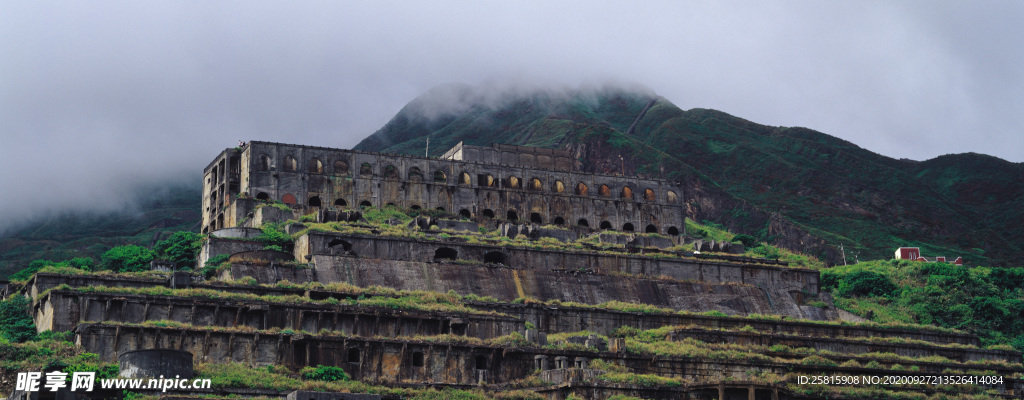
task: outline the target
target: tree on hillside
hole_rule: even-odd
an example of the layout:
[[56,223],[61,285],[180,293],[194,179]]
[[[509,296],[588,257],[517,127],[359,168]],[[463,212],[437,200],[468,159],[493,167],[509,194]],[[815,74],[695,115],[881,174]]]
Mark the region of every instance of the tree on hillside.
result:
[[149,264],[154,258],[153,252],[146,248],[134,245],[126,245],[112,248],[102,255],[102,265],[107,269],[117,272],[134,272],[149,270]]
[[175,263],[176,268],[185,268],[194,266],[197,256],[202,245],[202,236],[193,232],[185,231],[179,231],[170,236],[168,239],[157,242],[153,248],[155,257],[162,260],[171,261]]

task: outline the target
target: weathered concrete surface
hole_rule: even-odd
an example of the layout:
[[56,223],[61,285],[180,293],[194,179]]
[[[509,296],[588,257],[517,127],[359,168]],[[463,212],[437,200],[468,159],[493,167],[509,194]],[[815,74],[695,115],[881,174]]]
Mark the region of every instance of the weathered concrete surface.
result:
[[[760,320],[737,317],[721,317],[687,314],[652,314],[559,305],[492,303],[470,303],[471,307],[484,311],[492,311],[530,322],[546,332],[570,332],[589,330],[608,335],[616,328],[623,326],[631,326],[643,329],[651,329],[671,325],[692,325],[713,328],[738,328],[748,325],[763,333],[780,333],[810,336],[835,337],[897,337],[939,343],[955,343],[978,346],[980,341],[977,336],[969,334],[956,334],[924,329],[916,330],[875,328],[870,326],[834,325],[808,322]],[[89,276],[46,274],[37,274],[28,284],[28,291],[35,295],[64,283],[72,287],[95,286],[122,287],[144,287],[165,286],[164,281],[106,276]],[[336,298],[343,300],[357,297],[357,294],[316,290],[308,290],[278,287],[195,284],[194,288],[212,289],[232,293],[245,293],[266,296],[307,296],[314,299]],[[37,319],[41,303],[46,299],[35,298]]]
[[191,379],[193,375],[193,355],[187,351],[171,349],[143,349],[120,353],[117,358],[120,372],[119,376],[129,378],[158,378],[163,377],[177,379]]
[[474,262],[485,262],[489,253],[500,252],[507,261],[505,265],[520,269],[547,270],[572,270],[668,277],[675,279],[717,283],[739,283],[786,290],[795,290],[816,294],[820,292],[818,270],[673,257],[656,257],[636,255],[611,255],[594,252],[503,247],[455,242],[442,242],[411,239],[317,232],[311,232],[297,239],[295,253],[297,259],[304,260],[309,256],[337,254],[338,249],[348,250],[363,258],[412,261],[430,263],[435,262],[443,249],[453,250],[457,255],[456,259]]
[[[587,330],[610,335],[617,327],[628,326],[644,330],[668,326],[693,325],[715,329],[720,328],[737,329],[748,325],[764,334],[788,334],[821,337],[897,337],[943,344],[954,343],[979,346],[978,336],[967,334],[952,334],[935,331],[920,330],[886,329],[858,326],[833,325],[808,322],[759,320],[739,317],[721,317],[687,314],[660,314],[622,311],[577,307],[528,304],[470,303],[476,309],[493,311],[512,316],[532,323],[540,330],[548,332],[574,332]],[[1004,352],[995,350],[999,355]]]
[[223,280],[237,280],[246,277],[251,277],[255,278],[257,283],[262,284],[273,284],[284,280],[299,283],[316,281],[315,272],[309,268],[299,267],[292,265],[284,265],[273,263],[246,263],[232,263],[231,267],[221,272],[219,278]]
[[450,333],[485,339],[507,335],[513,332],[523,332],[526,328],[521,320],[508,316],[390,309],[378,307],[320,304],[290,304],[250,301],[122,294],[86,293],[55,289],[39,300],[35,309],[34,318],[38,330],[70,331],[83,321],[139,323],[150,321],[173,321],[196,326],[289,330],[311,332],[334,331],[349,335],[370,337],[378,335],[393,337],[446,334]]
[[[628,326],[650,329],[692,321],[646,315],[619,313],[620,319],[613,313],[565,307],[515,307],[498,309],[520,318],[505,316],[416,311],[342,305],[288,304],[158,296],[93,293],[55,290],[38,300],[34,318],[38,330],[71,331],[82,321],[102,321],[136,323],[168,320],[196,326],[249,327],[262,330],[271,329],[318,332],[324,329],[368,338],[377,335],[396,337],[452,333],[486,339],[524,331],[525,320],[549,332],[569,332],[587,330],[609,335],[617,327]],[[1022,361],[1020,353],[1013,351],[957,348],[914,344],[871,342],[843,339],[834,335],[808,336],[818,331],[799,329],[805,325],[793,325],[761,333],[731,332],[701,329],[678,329],[669,337],[677,341],[689,336],[708,343],[735,343],[767,346],[781,344],[793,347],[807,347],[844,353],[889,352],[910,357],[942,356],[956,361],[991,360]],[[702,317],[698,323],[723,322],[721,318]],[[542,311],[537,313],[521,312],[526,309]],[[715,328],[728,327],[724,322]]]
[[542,300],[556,300],[596,304],[613,300],[644,303],[677,310],[706,311],[716,310],[735,315],[756,313],[785,315],[802,318],[815,317],[803,313],[791,294],[786,291],[723,283],[691,282],[668,279],[647,279],[630,276],[582,273],[541,269],[521,270],[488,266],[398,261],[317,255],[313,257],[317,280],[321,282],[347,282],[361,287],[380,286],[404,290],[454,291],[461,294],[474,293],[508,301],[521,297],[531,297]]
[[243,252],[263,250],[267,243],[244,239],[230,239],[211,237],[204,241],[197,258],[197,266],[201,267],[205,265],[207,260],[217,255],[225,254],[230,255]]
[[[697,382],[719,382],[725,380],[742,380],[751,372],[763,371],[778,374],[791,372],[799,374],[908,375],[938,374],[947,369],[962,369],[964,365],[953,363],[917,363],[920,371],[894,371],[889,369],[889,362],[882,362],[882,369],[855,368],[800,365],[795,357],[790,364],[754,361],[717,361],[686,357],[654,357],[632,354],[504,347],[453,343],[439,343],[378,338],[356,338],[296,335],[272,333],[222,332],[171,328],[82,324],[77,329],[77,341],[86,351],[98,354],[102,360],[111,360],[117,353],[143,348],[174,348],[192,352],[196,362],[238,362],[256,366],[274,363],[296,368],[309,365],[328,365],[341,367],[355,379],[373,382],[433,382],[457,384],[477,384],[482,378],[489,383],[500,383],[523,378],[537,369],[537,356],[562,357],[586,363],[594,359],[602,359],[625,367],[628,371],[688,379]],[[997,366],[985,366],[1004,378],[1004,385],[993,387],[1009,395],[1024,395],[1024,380],[1008,378],[1020,369]],[[853,359],[865,364],[869,359],[854,356],[834,357],[838,362]]]

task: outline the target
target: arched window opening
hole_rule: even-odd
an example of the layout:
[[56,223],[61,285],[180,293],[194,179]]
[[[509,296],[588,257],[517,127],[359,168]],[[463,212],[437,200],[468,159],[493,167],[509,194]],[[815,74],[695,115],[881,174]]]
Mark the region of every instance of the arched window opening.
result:
[[583,196],[587,196],[588,194],[588,186],[583,183],[579,183],[576,185],[575,194],[578,195]]
[[334,201],[334,205],[337,206],[347,206],[347,201],[343,198],[339,198]]
[[667,203],[672,204],[676,203],[677,199],[677,197],[676,193],[672,191],[668,191],[666,194],[666,199]]
[[269,196],[268,194],[264,192],[261,192],[257,194],[256,199],[262,201],[269,201]]
[[361,202],[360,202],[359,206],[362,207],[372,207],[372,203],[369,201],[365,200]]
[[477,355],[475,358],[475,368],[478,370],[486,370],[487,368],[487,357],[483,355]]
[[672,226],[668,228],[667,233],[674,236],[677,235],[681,234],[680,233],[677,227],[673,226]]
[[289,155],[284,158],[284,162],[283,169],[286,171],[296,171],[297,169],[297,162],[295,158],[290,155]]
[[424,178],[421,169],[417,167],[410,167],[408,175],[408,180],[411,182],[422,182]]
[[438,207],[435,209],[441,212],[445,212],[446,211],[444,207]]
[[484,209],[482,212],[483,216],[487,218],[495,218],[495,214],[493,210],[489,209]]
[[651,224],[650,224],[645,227],[645,233],[657,233],[658,231],[657,227],[655,225]]
[[492,175],[488,174],[478,174],[478,187],[496,187],[496,182]]
[[334,239],[328,243],[328,248],[334,248],[341,245],[341,249],[347,252],[352,250],[352,245],[350,242],[340,239]]
[[437,170],[434,174],[434,178],[433,179],[435,183],[445,183],[447,182],[447,178],[446,174],[442,171],[441,170]]
[[434,262],[447,261],[454,261],[458,259],[458,254],[456,250],[451,248],[445,247],[441,247],[436,250],[434,256]]
[[393,165],[387,165],[384,169],[382,174],[384,179],[389,180],[400,180],[400,175],[397,168]]
[[321,205],[321,200],[319,196],[314,196],[310,197],[307,204],[311,207],[320,207]]
[[600,229],[603,230],[608,230],[612,229],[612,226],[610,222],[606,221],[602,221],[600,224]]
[[531,213],[530,218],[531,223],[538,224],[543,224],[542,216],[538,213]]
[[459,185],[466,186],[471,186],[471,178],[469,174],[465,172],[462,172],[459,176]]
[[359,349],[355,348],[352,348],[348,350],[347,355],[347,361],[350,363],[354,364],[358,364],[360,361],[360,353]]
[[509,188],[520,188],[521,186],[521,182],[519,178],[515,176],[511,176],[507,178],[506,183],[506,187]]
[[537,178],[532,178],[528,187],[530,191],[541,191],[542,189],[542,182]]
[[484,263],[495,264],[499,264],[506,265],[507,256],[503,252],[497,251],[487,252],[484,256]]
[[646,189],[644,193],[644,199],[647,201],[656,201],[656,194],[654,190],[650,189]]
[[371,164],[369,163],[363,163],[360,168],[360,172],[359,173],[361,177],[372,177],[373,175],[373,168]]
[[267,154],[262,154],[258,157],[257,168],[258,171],[269,171],[271,166],[270,158]]
[[459,212],[459,216],[463,218],[470,219],[472,218],[471,212],[467,209],[461,209]]
[[633,197],[633,193],[630,187],[626,186],[621,190],[620,195],[620,197],[623,198],[632,199]]
[[552,185],[552,191],[556,193],[563,193],[565,189],[563,182],[556,180]]
[[626,232],[634,232],[635,230],[633,224],[629,223],[625,223],[623,226],[622,230]]
[[409,208],[412,210],[421,210],[421,207],[418,205],[413,205]]
[[509,210],[506,215],[506,219],[511,222],[514,222],[518,220],[518,216],[515,210]]
[[283,203],[292,205],[297,203],[297,199],[293,194],[287,193],[286,194],[282,196],[282,201]]
[[610,188],[606,185],[601,185],[599,188],[599,195],[603,197],[610,197],[611,193]]
[[564,218],[559,216],[554,219],[553,222],[554,225],[561,226],[565,225],[565,221]]
[[318,174],[323,173],[323,163],[317,158],[312,158],[309,163],[308,168],[308,173],[316,173]]
[[341,160],[336,160],[334,163],[334,174],[339,175],[347,175],[349,174],[347,161]]
[[577,221],[577,226],[585,227],[589,227],[589,222],[585,219],[581,219]]

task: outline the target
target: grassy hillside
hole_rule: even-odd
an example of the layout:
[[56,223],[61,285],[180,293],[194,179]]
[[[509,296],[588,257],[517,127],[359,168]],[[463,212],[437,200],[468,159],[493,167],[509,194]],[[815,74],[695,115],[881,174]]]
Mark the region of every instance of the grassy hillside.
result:
[[[949,155],[921,162],[884,157],[837,138],[805,128],[772,127],[758,124],[711,109],[683,110],[654,95],[611,90],[554,95],[542,93],[509,97],[502,102],[477,105],[431,119],[418,113],[424,100],[418,98],[380,130],[357,145],[356,149],[421,155],[428,136],[432,155],[438,155],[459,141],[477,145],[500,143],[566,148],[576,152],[588,171],[622,173],[618,154],[626,159],[625,171],[681,180],[691,189],[685,194],[691,219],[717,221],[731,229],[792,247],[808,246],[808,239],[819,240],[830,247],[845,246],[848,256],[866,260],[891,258],[896,246],[921,246],[924,256],[962,256],[971,264],[1008,265],[1021,253],[1024,234],[1024,165],[978,154]],[[837,261],[835,252],[828,253],[820,246],[800,249]],[[462,97],[473,99],[473,88],[459,86]]]
[[197,183],[196,187],[170,187],[143,191],[133,209],[101,214],[68,211],[35,221],[0,237],[0,279],[6,279],[9,275],[26,267],[30,261],[38,259],[57,261],[80,257],[89,257],[98,260],[100,255],[115,246],[130,244],[149,246],[176,231],[187,230],[197,231],[200,222],[201,194]]

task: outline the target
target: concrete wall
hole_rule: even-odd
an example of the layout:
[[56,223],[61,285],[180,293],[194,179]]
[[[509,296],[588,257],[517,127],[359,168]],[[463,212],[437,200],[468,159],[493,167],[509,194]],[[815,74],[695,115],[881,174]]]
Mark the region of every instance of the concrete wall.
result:
[[[736,317],[720,317],[686,314],[652,314],[601,309],[533,304],[487,303],[470,303],[471,307],[484,311],[492,311],[533,323],[541,330],[552,332],[573,332],[583,330],[590,330],[607,335],[620,326],[630,326],[642,329],[650,329],[671,325],[693,325],[712,328],[738,328],[749,325],[761,333],[777,333],[826,337],[898,337],[938,343],[955,343],[979,346],[978,336],[968,334],[955,334],[923,329],[919,330],[884,329],[865,326],[824,324],[808,322],[761,320]],[[38,298],[38,294],[61,284],[66,284],[72,287],[97,286],[120,287],[140,287],[165,286],[165,281],[107,276],[89,276],[46,274],[38,274],[28,284],[28,292],[37,299],[35,315],[39,315],[38,309],[45,298]],[[318,299],[333,297],[344,300],[358,296],[350,293],[258,286],[246,286],[195,284],[194,288],[203,288],[236,293],[277,296],[297,295]]]
[[230,239],[213,237],[209,237],[206,241],[204,241],[197,258],[197,266],[201,267],[205,266],[207,260],[217,255],[225,254],[230,255],[241,252],[262,250],[267,245],[266,243],[240,239]]
[[179,322],[195,326],[248,327],[262,330],[273,329],[313,332],[318,332],[324,329],[351,335],[370,337],[380,335],[391,337],[446,334],[451,333],[485,339],[526,331],[522,320],[507,316],[402,310],[365,306],[296,304],[159,296],[94,293],[83,293],[56,289],[40,299],[34,313],[34,319],[38,330],[70,331],[83,321],[101,321],[135,323],[166,320]]
[[735,315],[742,315],[754,313],[786,315],[801,318],[830,319],[830,315],[802,309],[788,291],[725,283],[691,282],[667,279],[648,279],[631,276],[584,273],[573,271],[539,269],[521,270],[483,265],[470,265],[383,260],[371,258],[317,255],[313,257],[317,281],[322,282],[347,282],[361,287],[380,286],[403,290],[454,291],[461,294],[474,294],[491,296],[504,301],[510,301],[520,297],[530,297],[542,300],[556,300],[596,304],[613,300],[644,303],[677,310],[706,311],[716,310]]
[[[408,261],[430,263],[435,262],[438,249],[447,248],[457,251],[458,259],[483,263],[488,253],[501,252],[507,260],[506,265],[519,269],[579,271],[590,271],[604,273],[620,273],[715,283],[738,283],[772,288],[780,290],[795,290],[815,294],[820,293],[819,272],[815,270],[762,265],[712,261],[699,259],[648,257],[637,255],[609,255],[595,252],[517,248],[385,237],[349,235],[332,233],[311,232],[297,240],[295,248],[296,259],[304,260],[309,256],[338,254],[347,247],[361,258]],[[336,245],[343,242],[349,243],[344,247]],[[313,257],[328,262],[326,257]]]
[[[717,361],[686,357],[654,357],[624,353],[554,350],[535,348],[511,348],[453,343],[440,343],[374,338],[355,338],[237,332],[224,332],[168,328],[84,324],[79,326],[77,340],[85,351],[95,353],[103,360],[112,360],[118,353],[143,348],[164,348],[185,350],[192,353],[196,362],[237,362],[253,365],[281,364],[295,369],[309,365],[329,365],[341,367],[356,380],[375,382],[433,382],[454,384],[501,383],[523,378],[535,371],[535,356],[581,358],[588,360],[602,359],[625,367],[628,371],[688,379],[700,382],[731,380],[744,380],[750,372],[763,371],[782,375],[790,372],[798,374],[907,375],[938,374],[947,369],[962,369],[964,365],[952,363],[919,363],[920,371],[812,366],[773,363]],[[1024,393],[1024,380],[1008,378],[1017,371],[1013,368],[985,366],[1004,378],[1004,385],[992,387],[1006,394],[1017,395]],[[852,359],[868,361],[859,357],[834,357],[839,360]]]

